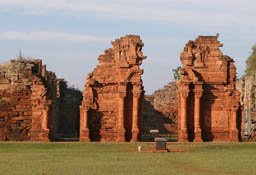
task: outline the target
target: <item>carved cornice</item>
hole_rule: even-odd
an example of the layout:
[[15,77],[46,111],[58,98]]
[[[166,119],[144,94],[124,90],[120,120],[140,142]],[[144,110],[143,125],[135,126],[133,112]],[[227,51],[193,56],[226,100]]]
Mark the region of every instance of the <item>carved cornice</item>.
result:
[[234,106],[236,107],[232,107],[231,110],[232,112],[236,112],[238,109],[238,107]]
[[200,98],[201,98],[203,94],[203,90],[195,89],[193,91],[195,95],[195,97]]
[[181,95],[183,98],[187,98],[189,94],[189,90],[183,90],[181,91]]
[[141,96],[141,92],[143,91],[134,91],[132,92],[134,97],[140,97]]
[[88,111],[90,107],[88,106],[80,106],[80,110],[85,110],[87,112]]
[[119,98],[125,98],[127,93],[125,92],[118,92],[119,96]]

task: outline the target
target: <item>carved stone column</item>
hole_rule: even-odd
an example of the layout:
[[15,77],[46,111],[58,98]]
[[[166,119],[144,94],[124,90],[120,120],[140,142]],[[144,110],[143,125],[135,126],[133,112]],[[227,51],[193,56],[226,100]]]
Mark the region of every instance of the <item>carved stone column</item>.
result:
[[86,142],[90,141],[89,135],[88,122],[88,112],[89,108],[87,107],[80,107],[80,141],[84,141]]
[[48,118],[47,120],[49,108],[48,107],[44,109],[43,109],[42,113],[41,126],[43,131],[49,131],[48,124]]
[[200,102],[201,96],[202,98],[203,90],[201,89],[195,89],[194,92],[195,96],[194,107],[194,135],[195,133],[194,141],[199,142],[203,141],[202,140],[201,134],[200,119],[200,110],[201,112]]
[[231,110],[230,126],[230,141],[236,141],[234,142],[238,141],[238,136],[237,121],[237,109],[238,111],[237,107],[233,107]]
[[185,89],[185,90],[183,89],[180,93],[180,116],[181,114],[180,121],[181,119],[180,124],[181,130],[179,134],[179,141],[188,141],[187,124],[187,98],[189,94],[189,89]]
[[121,142],[125,141],[125,135],[124,120],[124,101],[126,96],[126,92],[119,92],[118,107],[118,128],[117,126],[118,131],[117,132],[118,136],[117,140]]
[[139,122],[138,124],[139,120],[139,103],[141,91],[135,91],[137,90],[133,91],[133,106],[132,110],[133,108],[132,117],[132,141],[138,141],[139,137]]

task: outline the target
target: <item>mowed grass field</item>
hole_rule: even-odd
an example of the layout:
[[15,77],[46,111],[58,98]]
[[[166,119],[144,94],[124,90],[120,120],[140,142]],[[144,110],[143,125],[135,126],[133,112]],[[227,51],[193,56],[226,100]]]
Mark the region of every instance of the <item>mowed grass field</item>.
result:
[[[81,143],[77,142],[69,143],[65,142],[55,143],[16,142],[15,142],[0,142],[0,174],[3,175],[89,175],[169,175],[219,175],[223,174],[228,175],[246,175],[244,174],[256,175],[256,143],[168,143],[168,147],[171,152],[167,153],[156,153],[151,151],[154,147],[154,143]],[[138,145],[142,145],[142,152],[137,152]]]

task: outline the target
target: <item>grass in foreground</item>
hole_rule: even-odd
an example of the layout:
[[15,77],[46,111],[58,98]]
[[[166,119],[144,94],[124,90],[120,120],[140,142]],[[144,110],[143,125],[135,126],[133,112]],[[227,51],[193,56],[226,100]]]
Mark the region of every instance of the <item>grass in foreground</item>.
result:
[[[252,143],[169,143],[168,148],[173,152],[167,153],[156,153],[150,152],[154,147],[154,143],[42,143],[20,142],[0,142],[0,175],[68,175],[72,174],[77,175],[109,175],[123,175],[145,175],[149,174],[154,175],[164,175],[169,174],[176,175],[198,175],[225,174],[227,175],[256,174],[255,161],[256,163],[256,144]],[[142,145],[143,152],[137,152],[137,145]]]

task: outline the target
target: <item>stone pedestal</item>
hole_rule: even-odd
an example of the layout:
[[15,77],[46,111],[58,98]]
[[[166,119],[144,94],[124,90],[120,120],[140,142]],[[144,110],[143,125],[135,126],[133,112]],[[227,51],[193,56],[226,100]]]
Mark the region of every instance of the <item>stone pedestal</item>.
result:
[[34,130],[31,130],[31,139],[29,140],[34,141],[42,141],[46,142],[50,141],[49,136],[49,129],[38,129]]
[[84,107],[86,108],[80,108],[80,141],[82,141],[86,142],[90,141],[89,135],[88,122],[87,123],[88,119],[88,108]]
[[91,141],[90,140],[89,135],[89,129],[88,128],[86,129],[80,130],[80,141],[87,142]]
[[188,135],[187,128],[184,128],[180,130],[179,135],[179,142],[188,142]]

